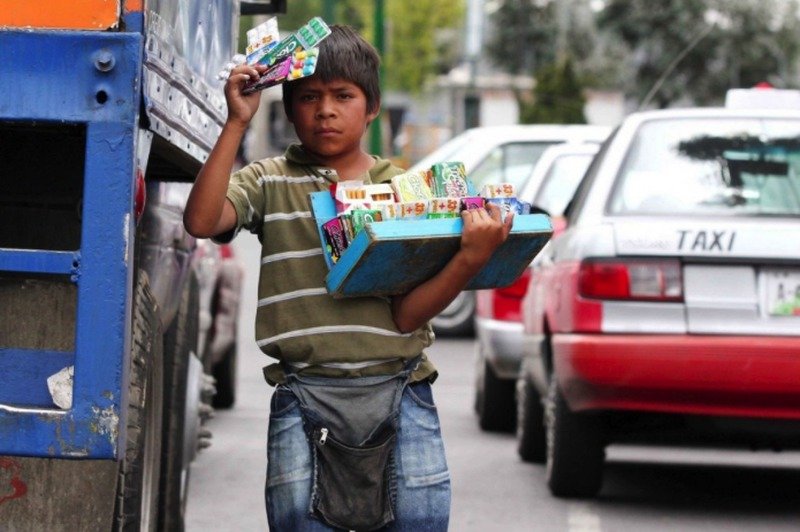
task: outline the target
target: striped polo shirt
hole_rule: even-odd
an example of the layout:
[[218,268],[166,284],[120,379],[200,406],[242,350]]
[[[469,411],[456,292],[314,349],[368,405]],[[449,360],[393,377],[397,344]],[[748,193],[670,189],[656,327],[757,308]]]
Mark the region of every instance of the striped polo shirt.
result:
[[[328,271],[309,199],[310,192],[327,190],[338,178],[335,170],[319,165],[298,145],[292,145],[283,156],[257,161],[232,174],[227,194],[237,213],[237,232],[243,228],[257,235],[262,246],[255,333],[257,344],[264,353],[304,373],[338,377],[367,376],[399,372],[405,362],[419,355],[434,339],[429,325],[409,333],[401,333],[393,322],[390,299],[385,297],[360,297],[335,299],[326,292],[325,279]],[[386,160],[376,158],[374,166],[359,179],[374,183],[386,182],[403,171]],[[434,367],[423,354],[423,361],[412,375],[413,382],[435,375]],[[276,363],[265,368],[264,373],[270,383],[284,382],[282,365]]]

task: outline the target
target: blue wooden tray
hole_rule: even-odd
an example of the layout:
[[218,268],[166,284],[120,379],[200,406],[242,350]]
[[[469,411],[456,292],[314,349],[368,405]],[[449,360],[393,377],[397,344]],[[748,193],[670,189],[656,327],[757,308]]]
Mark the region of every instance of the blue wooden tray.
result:
[[[335,265],[328,253],[324,253],[330,271],[326,278],[327,291],[336,297],[376,295],[393,295],[407,292],[439,272],[459,249],[462,226],[461,218],[421,220],[371,222],[357,235]],[[508,286],[519,277],[552,235],[552,226],[548,216],[540,214],[516,216],[510,235],[479,274],[472,279],[466,289],[481,289]],[[322,225],[336,216],[334,201],[328,191],[309,194],[322,245],[325,250],[325,242]]]

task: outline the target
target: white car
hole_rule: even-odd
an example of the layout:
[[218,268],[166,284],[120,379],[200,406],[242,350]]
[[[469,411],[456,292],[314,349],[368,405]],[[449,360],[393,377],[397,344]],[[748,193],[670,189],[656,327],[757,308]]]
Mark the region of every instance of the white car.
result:
[[[409,170],[427,170],[436,162],[459,161],[463,163],[469,177],[478,189],[485,183],[512,183],[521,190],[534,165],[548,146],[565,142],[602,142],[610,132],[610,127],[582,125],[514,125],[472,128],[451,139],[412,166]],[[465,336],[473,334],[475,301],[473,292],[464,291],[432,321],[434,329],[439,334],[451,336]]]
[[[523,345],[524,335],[521,314],[521,303],[529,282],[531,272],[530,267],[515,283],[507,287],[476,291],[475,331],[476,335],[476,385],[475,406],[481,428],[485,430],[512,430],[516,419],[515,386],[524,352]],[[536,164],[518,195],[520,199],[553,216],[554,233],[558,232],[558,218],[564,211],[583,175],[599,149],[598,143],[566,143],[548,147]]]
[[552,494],[563,497],[591,497],[601,489],[606,444],[617,442],[700,442],[773,448],[800,446],[800,334],[800,109],[706,109],[646,111],[629,115],[597,155],[567,212],[567,228],[539,254],[523,305],[526,351],[520,376],[520,447],[532,461],[546,461],[546,478]]

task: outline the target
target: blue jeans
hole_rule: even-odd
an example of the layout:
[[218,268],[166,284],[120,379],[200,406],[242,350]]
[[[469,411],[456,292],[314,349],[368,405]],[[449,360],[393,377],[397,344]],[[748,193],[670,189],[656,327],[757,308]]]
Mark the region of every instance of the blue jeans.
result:
[[[446,531],[448,527],[450,502],[450,477],[446,461],[438,416],[429,383],[422,382],[407,386],[401,399],[399,428],[395,453],[397,470],[395,521],[381,530],[431,532]],[[265,491],[267,514],[270,530],[274,532],[325,531],[333,530],[310,515],[309,511],[313,472],[310,446],[303,427],[299,404],[293,393],[283,386],[278,386],[272,397],[268,437],[268,455],[266,487]]]

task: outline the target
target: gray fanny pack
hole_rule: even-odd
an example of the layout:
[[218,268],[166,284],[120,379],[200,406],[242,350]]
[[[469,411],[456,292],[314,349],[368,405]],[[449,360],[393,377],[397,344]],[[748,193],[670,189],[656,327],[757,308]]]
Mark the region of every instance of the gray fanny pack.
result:
[[401,398],[411,372],[419,363],[419,357],[407,364],[403,371],[397,375],[356,378],[325,378],[304,376],[288,371],[286,384],[299,400],[305,429],[311,443],[314,467],[310,511],[316,518],[332,527],[360,531],[376,530],[394,521],[396,482],[394,456]]

